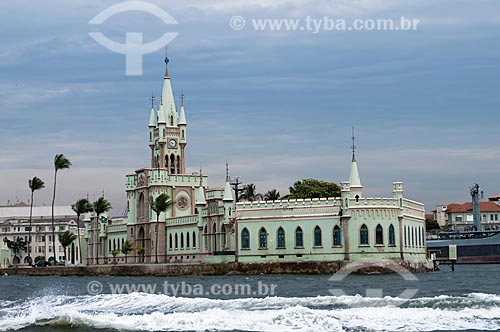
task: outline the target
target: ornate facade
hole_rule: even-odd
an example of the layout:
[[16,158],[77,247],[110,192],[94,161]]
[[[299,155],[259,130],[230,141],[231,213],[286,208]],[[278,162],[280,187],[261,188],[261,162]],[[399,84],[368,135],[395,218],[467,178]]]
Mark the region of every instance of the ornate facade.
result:
[[[389,198],[365,198],[354,152],[351,167],[349,181],[342,183],[341,198],[269,201],[234,203],[227,166],[225,188],[207,188],[207,177],[199,173],[187,174],[185,164],[185,149],[187,145],[187,124],[183,96],[178,113],[173,95],[170,76],[167,69],[164,78],[161,98],[157,110],[152,102],[149,125],[149,148],[151,152],[151,163],[149,168],[140,168],[126,177],[126,188],[128,200],[128,214],[126,218],[111,220],[107,223],[100,223],[96,234],[91,222],[86,222],[87,264],[134,263],[211,263],[238,262],[242,263],[292,261],[350,261],[364,259],[383,259],[426,260],[425,213],[423,204],[403,198],[403,183],[393,182],[393,195]],[[173,203],[166,213],[161,213],[158,222],[156,214],[151,210],[149,201],[164,192],[171,198]],[[139,251],[112,258],[112,251],[121,249],[126,240]],[[100,260],[94,260],[96,253]]]

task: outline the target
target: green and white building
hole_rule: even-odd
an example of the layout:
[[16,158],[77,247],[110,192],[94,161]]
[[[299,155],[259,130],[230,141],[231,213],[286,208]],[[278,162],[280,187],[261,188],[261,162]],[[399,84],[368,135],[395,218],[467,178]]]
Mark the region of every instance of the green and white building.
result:
[[[185,150],[188,142],[187,121],[183,97],[178,111],[173,95],[170,76],[167,68],[164,76],[162,92],[157,109],[152,102],[149,123],[149,149],[151,154],[150,167],[138,169],[126,176],[126,187],[128,202],[128,214],[125,218],[109,220],[96,226],[94,221],[86,222],[87,263],[110,264],[115,262],[110,252],[121,248],[126,240],[136,248],[143,248],[145,254],[129,253],[126,262],[123,254],[116,258],[117,263],[187,263],[206,264],[230,262],[249,263],[319,261],[343,261],[395,259],[409,261],[426,261],[425,212],[423,204],[404,198],[403,183],[394,181],[392,196],[387,198],[369,198],[364,196],[356,159],[353,152],[349,181],[341,183],[341,197],[333,198],[247,202],[235,203],[230,183],[229,172],[226,164],[226,182],[222,188],[209,188],[207,177],[200,172],[190,173],[186,171]],[[150,209],[149,200],[165,192],[174,202],[166,213],[161,214],[157,224],[157,215]]]

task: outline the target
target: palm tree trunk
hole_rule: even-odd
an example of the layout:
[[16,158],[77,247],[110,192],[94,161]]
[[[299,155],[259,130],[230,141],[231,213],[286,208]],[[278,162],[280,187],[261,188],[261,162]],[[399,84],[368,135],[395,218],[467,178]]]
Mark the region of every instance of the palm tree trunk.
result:
[[32,219],[32,214],[33,202],[34,192],[32,189],[31,198],[29,223],[28,240],[28,255],[30,263],[31,265],[31,237]]
[[99,214],[97,214],[96,217],[95,221],[94,240],[94,245],[95,259],[97,266],[99,263],[99,249],[98,242],[99,244],[98,238],[99,240],[98,228],[98,224]]
[[79,222],[80,218],[80,214],[78,214],[77,217],[77,227],[78,245],[78,250],[80,265],[82,262],[82,255],[81,246],[80,233]]
[[52,204],[51,214],[52,234],[52,244],[54,259],[54,263],[57,263],[57,258],[55,242],[55,235],[54,216],[54,208],[56,196],[56,186],[57,174],[57,170],[55,170],[54,181],[53,195]]
[[158,250],[159,228],[159,215],[157,212],[156,234],[155,247],[155,259],[157,265],[158,263]]

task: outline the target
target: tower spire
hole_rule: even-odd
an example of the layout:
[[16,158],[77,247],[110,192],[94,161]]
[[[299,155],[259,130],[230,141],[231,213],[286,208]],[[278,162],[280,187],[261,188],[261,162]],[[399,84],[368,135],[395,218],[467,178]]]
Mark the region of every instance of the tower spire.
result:
[[356,162],[355,150],[357,149],[357,148],[355,144],[355,130],[353,126],[352,129],[352,162]]
[[226,180],[224,189],[223,200],[225,202],[233,202],[234,200],[232,193],[229,174],[229,168],[227,160],[226,161]]
[[154,108],[154,104],[155,98],[153,91],[150,99],[151,101],[151,107]]
[[186,97],[184,93],[183,92],[182,90],[181,92],[181,97],[180,95],[181,101],[181,107],[185,106],[184,105],[184,101]]

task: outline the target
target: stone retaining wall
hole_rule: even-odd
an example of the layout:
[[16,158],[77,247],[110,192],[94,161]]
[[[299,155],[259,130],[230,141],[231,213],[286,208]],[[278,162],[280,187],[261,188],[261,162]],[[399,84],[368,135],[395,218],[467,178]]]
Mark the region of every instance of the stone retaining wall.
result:
[[[215,275],[240,274],[333,274],[350,264],[344,261],[333,261],[331,262],[291,262],[269,263],[234,263],[202,265],[196,264],[179,264],[175,265],[155,264],[139,264],[73,267],[20,268],[6,268],[0,269],[0,274],[17,275],[50,276],[48,275],[71,276],[114,275],[121,276],[154,276]],[[390,267],[395,264],[412,272],[424,272],[433,271],[433,265],[431,261],[402,261],[392,260],[390,261],[363,261],[363,268],[353,272],[356,273],[391,273],[396,271]]]

